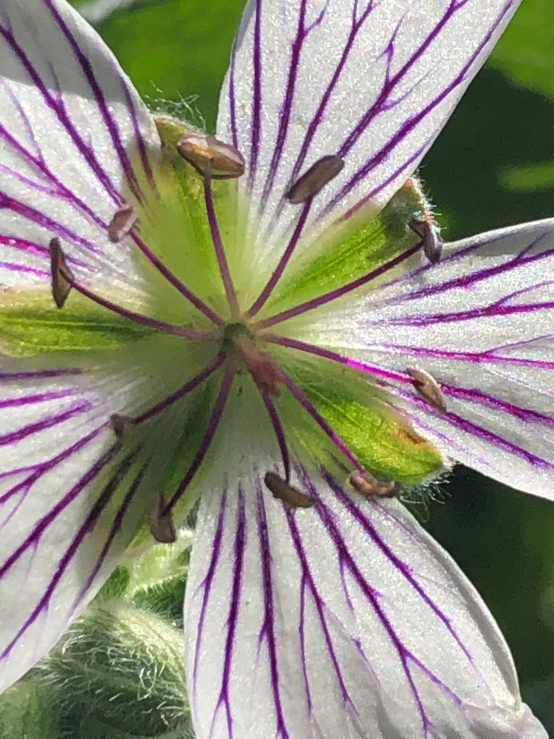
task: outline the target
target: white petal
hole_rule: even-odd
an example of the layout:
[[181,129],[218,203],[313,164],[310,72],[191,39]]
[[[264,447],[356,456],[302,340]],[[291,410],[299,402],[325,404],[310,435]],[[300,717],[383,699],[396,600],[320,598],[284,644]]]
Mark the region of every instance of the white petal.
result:
[[[218,135],[236,146],[247,159],[249,174],[242,186],[251,189],[255,212],[263,211],[262,226],[271,225],[270,234],[277,242],[300,209],[283,201],[286,189],[309,167],[324,155],[337,154],[346,161],[343,171],[313,202],[307,223],[341,216],[367,202],[380,209],[417,166],[520,3],[516,0],[426,0],[421,2],[358,0],[250,0],[233,49],[231,64],[221,96]],[[267,253],[268,234],[263,234],[258,246]],[[270,223],[278,213],[280,224]]]
[[[442,737],[461,739],[546,737],[544,730],[520,702],[515,672],[507,646],[481,599],[453,562],[396,501],[382,503],[353,498],[326,472],[309,476],[297,466],[294,484],[319,500],[313,508],[291,512],[263,486],[263,473],[275,464],[263,450],[263,433],[238,434],[240,411],[230,412],[235,438],[222,429],[224,467],[205,480],[187,588],[185,611],[187,678],[197,739],[298,739],[334,739],[340,737],[383,739]],[[251,406],[251,419],[260,409]]]
[[[106,579],[129,542],[145,509],[155,501],[161,478],[175,448],[183,422],[183,402],[131,432],[120,449],[110,423],[111,414],[135,415],[156,403],[176,379],[167,368],[184,366],[181,342],[173,342],[173,354],[157,341],[138,350],[125,349],[125,360],[98,355],[97,370],[83,368],[81,361],[68,362],[63,367],[50,360],[3,360],[0,371],[0,690],[4,689],[30,668],[55,642]],[[164,372],[151,371],[163,352],[167,361]]]
[[345,355],[365,359],[379,366],[403,371],[414,367],[426,370],[441,384],[448,412],[441,414],[417,395],[409,383],[395,388],[405,409],[422,431],[454,458],[517,489],[552,498],[554,494],[554,251],[554,219],[488,233],[449,245],[440,264],[421,266],[421,260],[402,277],[374,289],[334,311],[330,304],[328,314],[307,330],[299,325],[285,329],[302,338],[334,349]]
[[86,277],[109,277],[113,286],[126,284],[135,272],[128,248],[108,242],[108,225],[122,201],[134,202],[150,184],[152,158],[156,156],[158,137],[147,110],[113,56],[96,33],[64,0],[3,0],[0,10],[0,205],[2,212],[0,223],[0,284],[17,284],[48,280],[48,244],[53,236],[59,236],[68,251],[70,263],[83,270]]

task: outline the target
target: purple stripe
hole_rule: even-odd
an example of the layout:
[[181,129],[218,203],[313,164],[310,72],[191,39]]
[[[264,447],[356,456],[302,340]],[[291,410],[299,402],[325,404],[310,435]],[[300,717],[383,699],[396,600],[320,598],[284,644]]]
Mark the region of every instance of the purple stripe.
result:
[[251,125],[251,143],[249,177],[250,186],[253,183],[256,173],[261,133],[262,91],[262,45],[261,30],[262,4],[264,0],[256,0],[255,17],[253,59],[253,91]]
[[[524,314],[541,310],[554,310],[554,301],[545,301],[539,303],[508,305],[504,305],[497,302],[489,305],[464,311],[424,314],[386,320],[386,325],[401,325],[426,327],[433,324],[471,320],[486,317]],[[365,325],[376,325],[383,326],[384,323],[382,319],[378,321],[370,321]]]
[[299,16],[296,37],[293,42],[288,72],[288,78],[285,90],[284,98],[279,111],[279,124],[277,136],[269,169],[263,191],[261,202],[261,208],[265,206],[271,190],[273,186],[279,163],[288,132],[290,120],[292,113],[297,80],[300,67],[300,59],[304,43],[308,34],[305,25],[307,5],[307,0],[300,0]]
[[0,373],[0,381],[6,381],[32,379],[46,379],[78,375],[82,374],[83,370],[80,368],[69,368],[65,369],[60,369],[44,370]]
[[275,625],[273,584],[271,571],[272,559],[264,500],[264,496],[259,479],[256,486],[257,497],[256,516],[260,550],[264,614],[264,618],[258,639],[259,645],[265,640],[267,644],[272,692],[275,708],[276,726],[274,736],[284,739],[291,739],[284,717],[281,694],[281,681],[279,670]]
[[227,488],[224,487],[221,497],[221,501],[216,530],[211,549],[211,556],[206,575],[193,595],[197,596],[200,590],[203,590],[202,602],[196,635],[194,654],[193,676],[192,683],[189,687],[192,693],[192,699],[194,711],[198,713],[196,690],[196,686],[198,682],[198,671],[202,648],[202,641],[204,632],[205,620],[213,583],[221,555],[224,526],[227,502]]
[[554,417],[531,409],[525,408],[503,400],[495,396],[483,392],[479,389],[475,388],[465,388],[440,382],[441,391],[449,396],[474,402],[483,404],[506,412],[510,415],[527,422],[536,421],[549,425],[554,425]]
[[[108,536],[92,570],[83,587],[75,599],[72,607],[71,618],[93,585],[96,578],[106,559],[116,537],[122,529],[124,519],[135,497],[139,487],[143,480],[149,461],[139,471],[130,486],[123,500],[114,517]],[[111,500],[112,494],[106,487],[102,496],[97,502],[89,515],[88,519],[83,528],[90,530],[99,517],[102,511]],[[134,458],[138,451],[127,458]]]
[[11,407],[15,407],[44,402],[57,399],[70,397],[75,395],[79,392],[77,388],[73,389],[67,389],[56,391],[50,391],[33,395],[21,396],[16,398],[0,399],[0,409]]
[[[44,593],[34,609],[15,636],[7,645],[0,655],[0,659],[5,659],[23,634],[33,625],[40,614],[48,609],[52,596],[62,577],[88,534],[92,532],[100,516],[105,509],[117,490],[122,480],[130,468],[132,461],[132,455],[128,455],[119,465],[116,471],[106,486],[73,538],[70,545],[59,562],[55,574],[50,581]],[[60,631],[64,630],[64,624],[60,624]],[[5,570],[1,570],[3,575]]]
[[257,386],[265,406],[272,425],[282,458],[285,474],[285,480],[288,482],[290,478],[290,458],[284,428],[279,415],[276,405],[263,389],[257,383]]
[[210,733],[212,737],[215,722],[219,710],[223,704],[225,709],[229,739],[233,739],[233,718],[230,703],[230,692],[234,651],[236,646],[240,646],[235,640],[241,600],[243,593],[243,577],[244,555],[247,543],[247,527],[245,509],[244,491],[239,487],[238,494],[236,527],[234,544],[232,581],[228,614],[225,626],[227,633],[225,645],[221,686],[217,705],[214,712]]
[[42,419],[0,436],[0,446],[3,446],[15,444],[33,435],[54,427],[83,413],[91,409],[93,405],[88,401],[80,401],[70,405],[65,411],[53,415],[47,416]]
[[74,143],[79,153],[87,163],[92,171],[114,201],[120,205],[122,198],[98,160],[92,148],[86,145],[69,117],[61,99],[56,100],[46,86],[22,48],[15,39],[13,33],[0,26],[0,33],[18,58],[27,72],[37,90],[43,98],[46,105],[56,116]]
[[51,274],[47,271],[39,268],[35,268],[25,264],[21,264],[9,262],[0,261],[0,269],[11,271],[18,273],[24,273],[31,274],[39,278],[49,278]]
[[[90,60],[86,57],[61,15],[51,0],[43,0],[57,23],[63,35],[71,47],[77,59],[85,77],[94,95],[95,101],[101,113],[102,119],[108,131],[114,147],[130,187],[137,200],[141,201],[141,190],[132,167],[124,145],[123,145],[117,125],[109,110],[106,99],[94,73]],[[119,81],[123,85],[120,74]],[[115,65],[112,66],[115,72]]]
[[[304,615],[304,590],[307,585],[314,601],[323,634],[327,650],[331,659],[343,701],[351,704],[354,710],[358,713],[347,688],[335,650],[327,622],[325,618],[326,605],[317,588],[313,577],[302,541],[301,535],[291,511],[285,508],[285,513],[302,572],[302,595],[300,632],[303,644],[304,641],[302,631]],[[303,669],[308,697],[310,693],[305,654],[303,647]],[[350,641],[355,641],[341,624],[342,630]]]

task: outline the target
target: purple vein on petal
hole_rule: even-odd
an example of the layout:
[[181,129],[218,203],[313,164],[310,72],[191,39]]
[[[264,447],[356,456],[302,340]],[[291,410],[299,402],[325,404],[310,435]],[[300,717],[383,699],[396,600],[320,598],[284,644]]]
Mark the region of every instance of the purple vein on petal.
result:
[[[58,10],[51,0],[43,0],[60,29],[63,35],[73,51],[84,76],[93,92],[95,101],[101,114],[102,119],[110,136],[114,149],[117,154],[130,187],[137,200],[141,201],[141,190],[124,145],[114,118],[110,112],[105,96],[96,77],[92,64],[86,56]],[[124,86],[123,80],[119,82]]]
[[[139,470],[128,489],[120,506],[116,512],[109,532],[103,547],[88,578],[74,601],[70,618],[72,617],[92,586],[108,555],[114,541],[122,528],[123,522],[143,480],[150,460],[148,460]],[[82,528],[90,531],[98,520],[102,512],[110,501],[116,488],[112,485],[112,489],[106,487],[90,513]]]
[[238,495],[236,527],[233,548],[233,570],[228,615],[225,623],[226,635],[223,666],[218,701],[214,711],[210,733],[212,737],[219,710],[224,705],[229,739],[233,739],[234,734],[233,727],[233,717],[230,702],[230,690],[232,678],[232,666],[236,641],[236,634],[241,598],[243,594],[243,579],[244,553],[246,548],[248,536],[244,492],[239,485]]
[[263,333],[259,340],[266,342],[297,350],[333,361],[344,365],[356,370],[373,375],[386,380],[411,384],[414,380],[410,375],[385,368],[346,356],[319,346],[284,336]]
[[[63,494],[56,504],[52,506],[48,512],[38,519],[33,528],[19,545],[5,560],[0,566],[0,579],[8,572],[27,550],[36,547],[45,531],[56,521],[58,517],[102,472],[118,453],[119,446],[115,444],[93,464],[70,490]],[[0,659],[6,656],[12,648],[12,644],[0,655]]]
[[[46,610],[59,582],[72,561],[87,535],[92,532],[100,516],[113,497],[126,474],[129,471],[136,451],[122,460],[118,465],[116,470],[104,488],[82,524],[74,535],[69,546],[59,561],[54,575],[51,579],[37,604],[27,619],[13,638],[7,645],[0,655],[0,660],[5,659],[22,636],[35,622],[41,613]],[[10,568],[5,566],[0,571],[0,578]],[[39,540],[44,528],[38,536]]]
[[269,660],[271,685],[275,707],[276,719],[275,738],[290,739],[290,735],[286,725],[282,704],[281,689],[281,679],[279,673],[277,642],[277,636],[275,626],[273,583],[272,574],[272,563],[273,559],[271,553],[269,532],[264,500],[264,493],[259,480],[257,480],[256,493],[257,502],[256,509],[256,517],[259,542],[262,577],[262,588],[264,617],[258,638],[259,649],[264,640],[266,641]]
[[46,416],[39,421],[35,421],[8,433],[4,434],[0,436],[0,446],[3,446],[15,444],[33,435],[54,427],[91,409],[91,403],[85,400],[81,400],[70,405],[68,408],[61,412]]
[[69,116],[63,104],[52,95],[23,49],[17,42],[12,32],[0,25],[0,34],[4,39],[18,58],[33,82],[35,87],[44,100],[46,105],[56,116],[75,145],[77,150],[86,162],[91,170],[113,200],[119,205],[122,201],[121,194],[116,188],[97,158],[93,149],[85,143]]
[[526,422],[531,422],[536,421],[548,425],[554,425],[554,416],[545,414],[534,410],[520,406],[484,392],[477,388],[467,388],[440,382],[441,390],[445,395],[485,405],[505,412]]
[[315,486],[305,470],[302,476],[304,485],[309,489],[311,495],[322,502],[313,508],[319,516],[336,548],[339,557],[339,561],[343,561],[348,570],[375,613],[390,641],[397,653],[402,665],[409,686],[419,711],[425,733],[433,726],[426,713],[424,704],[416,685],[410,669],[410,662],[416,664],[432,681],[443,689],[448,696],[458,704],[462,702],[460,698],[411,652],[396,632],[393,625],[380,603],[381,596],[369,582],[359,568],[351,552],[340,531],[337,520],[332,511],[325,506]]
[[[408,325],[425,327],[433,324],[463,321],[496,316],[502,317],[544,310],[554,310],[554,300],[524,304],[507,305],[498,302],[472,309],[440,313],[420,314],[398,318],[388,319],[386,323],[390,325]],[[374,321],[369,321],[366,325],[372,325]],[[383,325],[382,319],[378,324]]]
[[[508,2],[505,6],[481,42],[452,82],[424,107],[402,124],[396,132],[382,148],[371,156],[367,162],[355,172],[341,190],[329,203],[325,209],[325,214],[329,212],[349,194],[354,187],[364,180],[373,169],[384,162],[391,153],[417,126],[424,119],[465,81],[466,77],[474,63],[490,41],[498,27],[513,6],[513,2]],[[463,2],[452,3],[439,23],[420,49],[427,48],[438,36],[452,16],[466,4],[467,0]],[[352,133],[339,150],[338,154],[343,159],[367,127],[363,122]],[[361,205],[374,197],[386,186],[382,184],[377,186],[361,200]],[[432,141],[438,133],[436,130],[428,143]]]
[[197,704],[196,686],[198,681],[198,673],[205,623],[206,614],[211,594],[211,590],[220,559],[222,548],[223,535],[228,496],[227,483],[225,485],[221,495],[221,502],[218,516],[216,529],[211,550],[211,556],[206,575],[198,587],[194,594],[195,598],[202,590],[202,601],[196,634],[194,653],[193,680],[190,688],[192,696],[192,704],[196,713],[198,711]]
[[453,426],[469,434],[485,440],[493,445],[502,447],[516,456],[525,459],[531,466],[554,469],[554,461],[545,459],[536,455],[528,450],[493,431],[463,417],[458,414],[451,411],[444,413],[437,412],[418,396],[412,394],[398,387],[394,390],[399,396],[436,417],[440,420],[449,422]]
[[[347,688],[345,679],[342,673],[325,615],[327,607],[315,583],[303,543],[301,534],[291,511],[286,508],[285,513],[292,538],[302,572],[302,593],[308,587],[314,602],[323,634],[327,650],[331,659],[343,701],[350,703],[355,711],[357,711]],[[311,702],[310,697],[309,684],[305,654],[303,648],[303,670],[309,704]],[[347,631],[339,620],[335,619],[343,632],[352,643],[354,639]],[[305,641],[301,634],[302,643]]]
[[401,254],[363,276],[352,281],[341,287],[286,310],[262,320],[255,324],[256,328],[268,328],[276,324],[318,308],[328,303],[338,299],[376,279],[399,265],[411,257],[421,249],[421,244],[418,243]]
[[219,392],[214,404],[213,410],[209,419],[206,431],[195,456],[192,461],[184,477],[166,506],[165,512],[170,511],[181,497],[193,479],[201,465],[210,447],[219,426],[226,404],[235,374],[235,369],[231,363],[227,363],[224,369],[224,372]]
[[367,513],[355,506],[352,500],[340,485],[336,481],[330,473],[326,471],[324,477],[327,483],[344,507],[350,514],[363,528],[373,542],[394,566],[397,570],[414,589],[425,603],[441,621],[467,658],[470,663],[475,667],[473,656],[456,631],[450,618],[445,615],[429,596],[414,576],[413,568],[397,556],[378,532]]
[[257,0],[255,10],[254,44],[252,61],[253,63],[252,71],[253,77],[252,86],[253,90],[252,95],[251,132],[251,146],[249,162],[249,184],[252,186],[256,173],[261,135],[262,115],[262,31],[261,27],[262,21],[262,6],[265,0]]
[[63,369],[39,370],[32,371],[12,372],[0,372],[0,382],[5,381],[16,381],[28,379],[44,379],[80,375],[84,371],[80,368],[65,368]]

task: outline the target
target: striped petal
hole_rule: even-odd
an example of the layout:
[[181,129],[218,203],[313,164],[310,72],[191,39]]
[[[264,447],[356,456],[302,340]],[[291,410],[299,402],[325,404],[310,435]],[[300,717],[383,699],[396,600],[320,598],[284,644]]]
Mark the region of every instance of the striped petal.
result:
[[[115,351],[70,355],[63,367],[56,355],[1,361],[0,378],[0,691],[6,688],[47,652],[104,582],[135,533],[141,518],[154,504],[191,408],[179,387],[184,377],[205,366],[201,351],[196,356],[176,338],[158,337]],[[114,414],[134,419],[134,425],[118,431],[112,420]]]
[[301,209],[303,225],[332,220],[357,210],[363,203],[380,210],[416,167],[519,5],[518,0],[443,0],[414,3],[397,0],[296,0],[284,3],[273,0],[250,0],[238,33],[220,103],[218,136],[234,144],[246,158],[248,175],[243,186],[252,192],[252,220],[261,216],[260,259],[267,254],[272,237],[278,245],[300,210],[284,200],[285,191],[312,165],[325,155],[337,155],[345,161],[344,168],[313,202]]
[[127,247],[109,242],[108,231],[115,212],[124,203],[139,202],[151,185],[152,167],[158,145],[157,134],[147,110],[110,52],[90,26],[63,0],[4,0],[0,7],[0,197],[0,284],[17,285],[45,282],[49,279],[48,245],[53,236],[58,236],[66,248],[70,265],[81,271],[86,280],[109,280],[113,289],[121,289],[132,283],[137,271]]
[[453,458],[518,489],[552,499],[554,487],[554,229],[553,219],[484,234],[449,245],[439,265],[423,265],[419,255],[405,274],[355,298],[309,324],[288,324],[287,332],[339,352],[344,357],[363,359],[384,369],[405,370],[424,369],[440,384],[447,412],[440,411],[414,390],[409,377],[394,388],[402,408],[423,432]]
[[453,562],[396,501],[374,502],[352,497],[328,470],[314,472],[297,464],[292,482],[316,501],[312,508],[292,511],[270,495],[263,483],[264,472],[277,466],[260,444],[263,434],[230,438],[223,430],[225,468],[206,479],[188,579],[185,608],[187,679],[197,739],[230,739],[370,737],[377,739],[452,737],[459,739],[546,738],[544,730],[520,701],[516,677],[509,651],[481,599]]

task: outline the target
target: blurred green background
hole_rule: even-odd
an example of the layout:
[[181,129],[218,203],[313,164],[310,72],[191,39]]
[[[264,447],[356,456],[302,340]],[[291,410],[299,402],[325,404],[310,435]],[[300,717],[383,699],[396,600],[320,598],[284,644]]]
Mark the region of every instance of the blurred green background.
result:
[[[554,3],[550,0],[525,0],[485,69],[479,75],[420,169],[444,226],[446,238],[453,239],[510,223],[554,216]],[[513,650],[525,698],[554,735],[554,504],[522,495],[460,467],[445,490],[444,501],[431,503],[421,515],[429,529],[455,558],[485,598]],[[141,0],[113,13],[114,0],[102,0],[83,6],[145,98],[153,104],[158,100],[187,101],[205,118],[209,129],[214,126],[218,92],[227,64],[232,39],[245,0]]]

